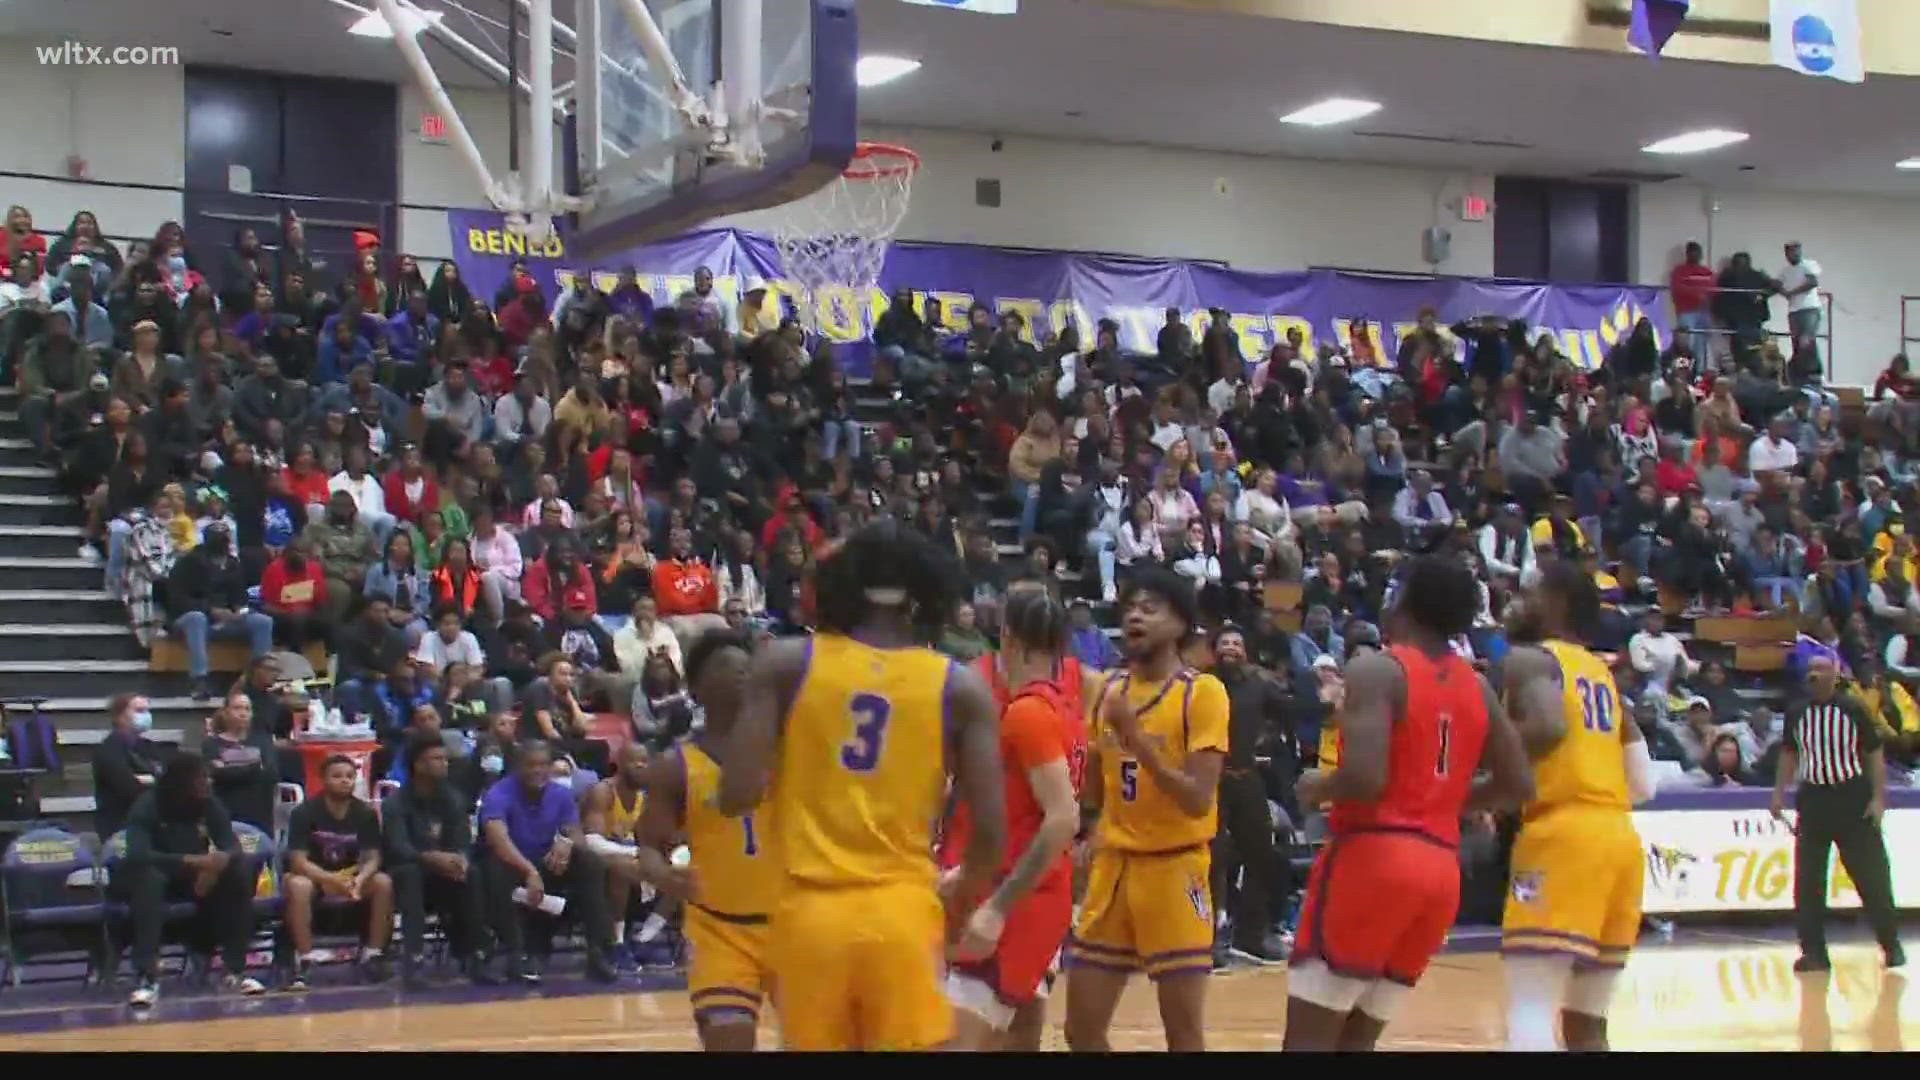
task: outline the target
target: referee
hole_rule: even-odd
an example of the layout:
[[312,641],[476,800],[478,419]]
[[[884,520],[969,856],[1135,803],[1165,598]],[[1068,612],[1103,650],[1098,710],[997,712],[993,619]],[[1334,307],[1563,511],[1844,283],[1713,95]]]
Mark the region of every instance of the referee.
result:
[[1827,907],[1829,847],[1837,845],[1841,862],[1852,879],[1889,968],[1901,967],[1906,959],[1898,938],[1888,861],[1881,832],[1886,786],[1885,763],[1880,738],[1859,701],[1836,693],[1836,666],[1830,656],[1811,659],[1807,676],[1809,696],[1788,718],[1779,756],[1771,808],[1773,817],[1786,822],[1785,793],[1790,780],[1798,780],[1794,897],[1800,956],[1793,965],[1796,972],[1829,971],[1824,924]]

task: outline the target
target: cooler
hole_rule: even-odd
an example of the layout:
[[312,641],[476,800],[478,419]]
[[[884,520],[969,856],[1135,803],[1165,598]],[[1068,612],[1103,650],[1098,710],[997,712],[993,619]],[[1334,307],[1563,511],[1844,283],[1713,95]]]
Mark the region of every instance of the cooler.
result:
[[322,767],[327,759],[335,755],[343,755],[353,760],[358,769],[354,792],[357,798],[368,801],[372,800],[371,757],[380,745],[376,740],[300,738],[296,736],[295,743],[302,762],[303,781],[308,797],[318,796],[323,786]]

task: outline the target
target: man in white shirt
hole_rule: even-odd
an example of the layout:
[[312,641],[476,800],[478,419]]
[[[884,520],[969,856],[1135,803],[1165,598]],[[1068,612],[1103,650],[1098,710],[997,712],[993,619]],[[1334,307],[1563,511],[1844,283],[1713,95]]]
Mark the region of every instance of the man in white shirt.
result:
[[1801,244],[1796,241],[1784,245],[1784,254],[1788,264],[1779,277],[1779,291],[1787,299],[1789,327],[1794,342],[1809,341],[1819,335],[1823,311],[1819,290],[1821,267],[1815,260],[1803,257]]
[[1414,469],[1409,474],[1410,484],[1396,494],[1391,515],[1406,531],[1411,539],[1420,540],[1451,527],[1454,516],[1443,495],[1434,488],[1431,476],[1425,469]]
[[1790,413],[1783,412],[1770,419],[1766,432],[1754,440],[1749,450],[1749,470],[1757,478],[1762,478],[1764,474],[1783,474],[1773,479],[1782,480],[1798,465],[1798,450],[1789,436],[1792,418]]
[[1698,671],[1700,665],[1687,654],[1683,643],[1665,627],[1665,614],[1656,606],[1647,613],[1642,631],[1633,635],[1628,644],[1629,656],[1633,666],[1644,678],[1646,693],[1663,699],[1667,697],[1676,683]]
[[386,509],[382,484],[367,468],[367,451],[355,442],[347,446],[343,455],[343,469],[329,479],[328,486],[330,492],[346,491],[355,501],[358,519],[367,524],[382,551],[396,523],[396,519]]
[[503,677],[485,678],[486,656],[475,635],[464,629],[458,611],[449,607],[444,607],[435,614],[435,630],[423,635],[411,659],[437,682],[450,664],[463,664],[473,669],[489,707],[504,710],[512,706],[513,690],[510,681]]

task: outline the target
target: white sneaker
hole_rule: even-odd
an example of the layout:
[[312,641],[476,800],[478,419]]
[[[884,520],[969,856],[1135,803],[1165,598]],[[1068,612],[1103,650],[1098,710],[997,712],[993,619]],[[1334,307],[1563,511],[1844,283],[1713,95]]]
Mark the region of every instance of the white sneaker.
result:
[[656,914],[651,914],[646,919],[635,935],[636,942],[642,944],[649,943],[658,937],[667,925],[664,918]]
[[223,988],[229,992],[235,992],[243,996],[257,996],[263,994],[267,988],[259,979],[246,975],[227,975],[222,984]]
[[1113,583],[1108,583],[1103,587],[1102,594],[1102,599],[1105,604],[1111,605],[1117,603],[1117,588]]
[[151,1008],[156,1004],[159,996],[159,988],[157,982],[150,978],[142,978],[130,994],[128,1000],[129,1007],[142,1010]]
[[78,557],[84,560],[90,565],[97,566],[102,564],[104,560],[97,548],[91,544],[81,544],[77,550]]

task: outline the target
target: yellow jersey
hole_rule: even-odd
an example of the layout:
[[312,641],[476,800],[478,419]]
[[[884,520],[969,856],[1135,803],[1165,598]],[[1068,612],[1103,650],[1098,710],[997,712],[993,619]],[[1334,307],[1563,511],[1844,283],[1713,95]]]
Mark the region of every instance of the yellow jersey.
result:
[[699,885],[698,906],[728,917],[765,916],[778,893],[779,864],[765,846],[772,817],[765,802],[747,815],[729,818],[718,811],[720,765],[705,751],[690,739],[678,745],[684,776],[683,826]]
[[1628,812],[1631,807],[1624,766],[1624,746],[1618,725],[1635,722],[1625,713],[1610,669],[1585,647],[1551,639],[1541,645],[1558,663],[1567,735],[1545,757],[1535,762],[1536,798],[1525,807],[1523,818],[1532,819],[1563,806],[1580,805]]
[[1105,720],[1105,700],[1108,694],[1124,694],[1139,718],[1141,731],[1165,763],[1178,770],[1189,754],[1199,751],[1227,752],[1229,707],[1226,690],[1215,676],[1183,669],[1161,684],[1142,683],[1123,673],[1107,680],[1092,711],[1089,736],[1099,748],[1102,773],[1102,807],[1096,838],[1097,845],[1114,850],[1147,853],[1173,851],[1210,842],[1216,832],[1217,802],[1201,817],[1189,816],[1140,766],[1137,759],[1122,752]]
[[611,797],[606,815],[607,839],[619,842],[630,842],[637,834],[637,824],[645,808],[646,796],[645,791],[639,791],[630,807],[622,804],[618,786],[610,783]]
[[814,887],[869,886],[904,882],[935,882],[930,833],[942,810],[946,784],[944,695],[953,662],[926,648],[876,648],[840,635],[822,633],[810,639],[806,670],[785,720],[770,797],[776,851],[788,879]]

